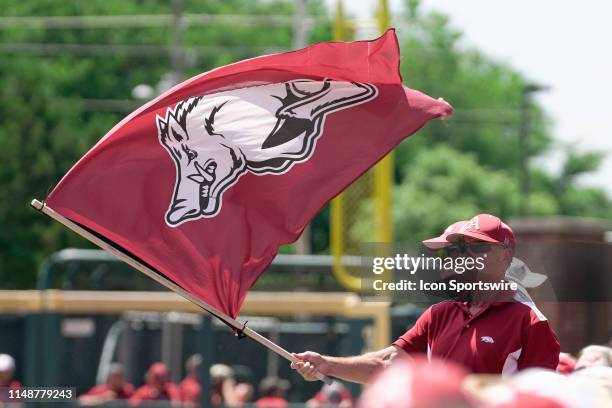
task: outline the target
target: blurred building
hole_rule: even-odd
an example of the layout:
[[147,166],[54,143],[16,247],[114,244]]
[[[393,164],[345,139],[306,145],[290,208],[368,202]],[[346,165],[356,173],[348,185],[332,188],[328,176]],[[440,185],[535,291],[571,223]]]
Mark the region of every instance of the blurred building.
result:
[[517,237],[517,256],[526,262],[533,271],[545,274],[548,278],[544,285],[531,291],[534,299],[540,309],[547,317],[558,335],[563,351],[575,353],[587,344],[606,344],[612,335],[612,273],[612,243],[606,241],[606,235],[612,228],[612,223],[606,220],[569,217],[552,217],[548,218],[516,218],[509,221]]

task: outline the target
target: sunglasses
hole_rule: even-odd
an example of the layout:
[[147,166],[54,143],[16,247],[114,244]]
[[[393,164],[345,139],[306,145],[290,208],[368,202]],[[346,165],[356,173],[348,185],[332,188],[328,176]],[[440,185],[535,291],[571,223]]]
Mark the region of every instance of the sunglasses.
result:
[[455,254],[464,254],[469,251],[474,254],[483,254],[489,252],[494,244],[483,242],[478,241],[474,242],[468,242],[460,241],[443,249],[450,255]]

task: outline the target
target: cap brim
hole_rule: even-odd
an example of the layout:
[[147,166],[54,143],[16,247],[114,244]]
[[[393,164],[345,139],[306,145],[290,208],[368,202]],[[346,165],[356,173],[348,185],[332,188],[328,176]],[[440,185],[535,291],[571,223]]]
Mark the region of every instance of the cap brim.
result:
[[452,233],[448,235],[446,239],[451,242],[455,239],[465,237],[476,239],[484,242],[495,243],[501,243],[501,242],[490,237],[484,234],[481,234],[477,232],[468,231],[462,232]]
[[437,237],[422,241],[423,245],[428,248],[431,249],[436,250],[444,248],[451,245],[451,243],[447,241],[445,237],[441,236],[440,236],[438,237]]

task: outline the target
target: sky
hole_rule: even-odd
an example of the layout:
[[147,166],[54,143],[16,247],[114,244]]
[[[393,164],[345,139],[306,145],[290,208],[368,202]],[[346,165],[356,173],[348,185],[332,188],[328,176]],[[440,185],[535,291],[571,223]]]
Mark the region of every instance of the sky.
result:
[[[598,150],[609,153],[599,172],[581,178],[581,184],[604,187],[612,198],[612,123],[611,104],[608,99],[612,91],[612,2],[597,0],[583,0],[579,2],[565,2],[557,0],[515,0],[511,1],[471,0],[421,0],[422,11],[438,11],[448,15],[452,26],[463,33],[462,46],[477,48],[497,61],[509,64],[530,80],[551,87],[548,91],[538,94],[536,98],[552,120],[553,137],[558,141],[557,146],[570,145],[579,151]],[[378,5],[376,0],[344,0],[344,6],[347,13],[359,19],[369,19]],[[561,149],[551,151],[535,164],[555,172],[560,166]],[[389,0],[393,16],[401,13],[405,0]],[[332,10],[336,0],[325,0]],[[362,35],[369,35],[365,29]]]

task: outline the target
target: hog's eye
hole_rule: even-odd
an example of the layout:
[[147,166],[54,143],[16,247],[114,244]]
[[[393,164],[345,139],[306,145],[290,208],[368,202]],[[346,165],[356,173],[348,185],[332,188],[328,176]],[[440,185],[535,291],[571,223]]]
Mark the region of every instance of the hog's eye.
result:
[[197,152],[193,150],[186,147],[184,147],[185,155],[186,153],[189,162],[193,161],[197,156]]

